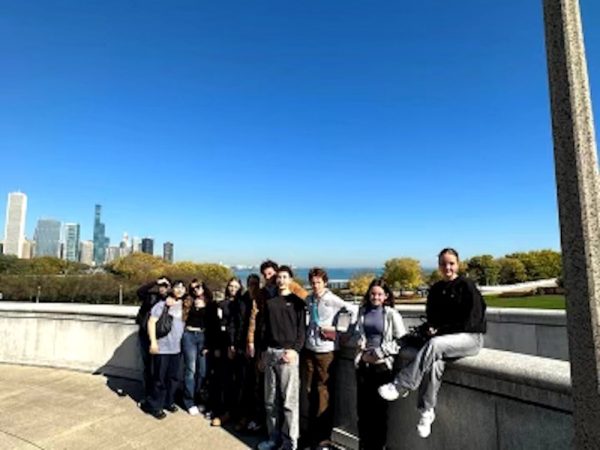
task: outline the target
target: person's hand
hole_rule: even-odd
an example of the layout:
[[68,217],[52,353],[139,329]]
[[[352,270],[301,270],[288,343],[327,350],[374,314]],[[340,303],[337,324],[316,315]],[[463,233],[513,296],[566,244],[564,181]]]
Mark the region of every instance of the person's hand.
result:
[[364,352],[362,356],[362,360],[366,363],[373,364],[377,363],[379,360],[379,358],[377,356],[370,352]]
[[162,284],[170,285],[169,281],[164,277],[157,279],[156,282],[157,285]]
[[427,333],[429,336],[433,336],[437,334],[438,330],[436,328],[432,327],[428,327],[427,329]]
[[230,360],[233,360],[235,357],[235,348],[234,346],[230,346],[228,349],[228,351],[227,355]]
[[205,356],[208,354],[209,350],[207,349],[203,349],[202,351],[202,355]]
[[166,300],[166,306],[171,307],[169,306],[173,306],[176,302],[176,300],[172,297],[168,297]]
[[246,353],[249,358],[254,358],[255,356],[255,347],[253,343],[248,343],[247,346]]
[[260,372],[264,372],[266,367],[266,354],[263,352],[258,359],[257,364],[257,368],[259,371]]
[[281,358],[285,364],[292,364],[296,362],[298,357],[298,353],[295,350],[291,349],[287,349],[289,350],[284,350],[284,352]]
[[221,353],[219,349],[215,350],[214,351],[214,355],[216,358],[220,358],[221,357]]
[[158,344],[157,342],[151,342],[149,349],[149,353],[154,355],[159,353],[159,349]]

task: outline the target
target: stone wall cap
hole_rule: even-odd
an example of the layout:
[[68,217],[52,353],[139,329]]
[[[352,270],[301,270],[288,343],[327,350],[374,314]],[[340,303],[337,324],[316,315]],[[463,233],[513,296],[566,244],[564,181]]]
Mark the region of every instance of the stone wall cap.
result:
[[465,372],[479,374],[488,377],[544,389],[563,394],[570,394],[571,390],[570,363],[565,361],[499,350],[483,348],[477,356],[462,358],[454,362],[450,366]]
[[38,303],[20,302],[0,301],[0,312],[14,312],[37,313],[66,314],[107,316],[114,317],[134,318],[140,306],[124,305],[89,304],[73,303]]

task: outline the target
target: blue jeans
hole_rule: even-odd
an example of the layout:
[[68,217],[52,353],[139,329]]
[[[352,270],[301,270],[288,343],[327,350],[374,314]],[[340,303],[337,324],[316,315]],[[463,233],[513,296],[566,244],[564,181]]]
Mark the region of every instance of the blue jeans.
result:
[[182,349],[184,360],[184,391],[183,402],[186,409],[188,409],[195,405],[195,396],[202,386],[203,381],[206,377],[206,359],[203,353],[205,342],[205,336],[203,331],[193,331],[185,330],[182,339]]

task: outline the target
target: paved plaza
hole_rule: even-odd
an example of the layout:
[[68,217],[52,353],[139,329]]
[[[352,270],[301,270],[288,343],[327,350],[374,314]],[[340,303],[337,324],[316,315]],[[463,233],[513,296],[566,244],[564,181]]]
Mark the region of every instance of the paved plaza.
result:
[[[67,370],[0,364],[0,449],[167,449],[222,449],[233,450],[250,448],[258,442],[256,437],[237,437],[225,429],[211,427],[208,421],[201,417],[192,417],[181,410],[160,421],[142,413],[137,406],[141,390],[139,384],[131,381]],[[117,390],[123,390],[124,396],[117,395]]]

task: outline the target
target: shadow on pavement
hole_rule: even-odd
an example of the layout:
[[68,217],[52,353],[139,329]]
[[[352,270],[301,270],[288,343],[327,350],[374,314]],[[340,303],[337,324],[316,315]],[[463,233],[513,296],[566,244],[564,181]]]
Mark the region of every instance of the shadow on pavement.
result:
[[[144,392],[142,383],[137,380],[133,380],[119,377],[104,375],[106,379],[106,386],[116,395],[123,398],[127,397],[136,404],[140,402],[144,399]],[[222,427],[222,428],[250,448],[256,448],[257,444],[266,439],[266,435],[260,434],[252,434],[248,432],[239,432],[234,429],[234,424],[228,424]],[[178,413],[183,414],[187,414],[183,408],[181,408],[180,402],[177,402],[181,409]],[[139,411],[140,415],[144,414],[140,409]]]

